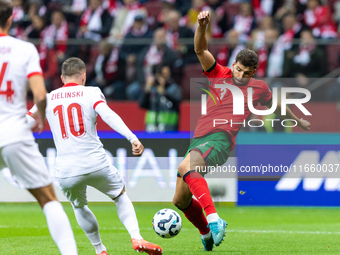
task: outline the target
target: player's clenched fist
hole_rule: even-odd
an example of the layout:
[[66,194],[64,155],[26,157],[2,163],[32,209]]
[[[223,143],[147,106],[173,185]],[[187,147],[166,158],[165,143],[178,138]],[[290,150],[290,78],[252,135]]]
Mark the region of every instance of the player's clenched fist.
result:
[[210,21],[210,15],[208,11],[203,11],[199,13],[198,18],[198,24],[201,26],[206,26]]
[[310,124],[306,119],[305,121],[302,117],[300,120],[300,123],[297,125],[300,127],[304,130],[305,130],[309,131],[310,129]]
[[139,140],[135,140],[134,142],[133,140],[132,147],[132,151],[133,155],[140,156],[141,156],[144,150],[144,146],[142,144]]

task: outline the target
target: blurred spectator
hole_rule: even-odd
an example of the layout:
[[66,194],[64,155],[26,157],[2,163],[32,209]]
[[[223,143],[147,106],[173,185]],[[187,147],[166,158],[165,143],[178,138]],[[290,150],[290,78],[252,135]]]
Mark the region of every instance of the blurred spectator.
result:
[[24,16],[25,14],[23,6],[23,1],[21,0],[12,0],[13,8],[13,17],[12,28],[11,28],[9,33],[13,36],[17,38],[22,38],[24,30],[22,24],[24,20]]
[[61,9],[65,15],[68,22],[72,23],[77,26],[79,25],[79,23],[81,16],[86,9],[87,7],[87,0],[68,0],[68,1],[63,3],[61,7]]
[[60,11],[54,11],[52,14],[51,21],[51,25],[45,28],[42,32],[42,39],[41,48],[40,46],[41,53],[46,50],[49,49],[55,49],[55,52],[57,56],[59,62],[63,61],[64,57],[64,55],[67,49],[68,31],[68,25],[62,12]]
[[265,30],[265,43],[261,46],[257,52],[257,53],[259,57],[259,65],[256,71],[255,75],[260,78],[265,78],[267,75],[268,63],[268,59],[273,49],[274,44],[277,40],[279,36],[279,30],[274,28],[270,28]]
[[270,53],[268,59],[267,77],[273,78],[277,77],[281,77],[283,73],[284,57],[284,51],[291,49],[292,45],[292,40],[299,35],[301,29],[301,25],[296,19],[294,15],[290,14],[283,17],[283,25],[284,33],[279,36],[277,40],[274,44]]
[[210,20],[211,32],[211,36],[214,38],[219,38],[223,37],[224,33],[229,29],[230,25],[228,20],[228,16],[224,4],[223,6],[224,1],[222,0],[206,0],[206,2],[212,10],[211,21]]
[[316,37],[320,37],[324,39],[331,38],[335,38],[338,36],[336,26],[333,20],[332,21],[332,16],[330,10],[328,6],[322,5],[320,0],[308,0],[307,3],[307,9],[304,13],[304,18],[306,25],[308,25],[312,30],[314,36]]
[[[334,10],[333,18],[334,20],[337,24],[340,24],[340,1],[336,1],[333,6]],[[338,31],[339,33],[339,29],[338,27]]]
[[[257,23],[260,23],[265,16],[274,16],[278,9],[282,4],[283,0],[251,0],[251,1],[254,11],[255,16]],[[292,2],[295,0],[289,0],[288,1]]]
[[119,55],[118,48],[109,43],[102,41],[99,46],[100,53],[96,60],[94,69],[92,73],[88,77],[88,84],[94,86],[98,86],[108,98],[112,98],[116,100],[121,100],[125,99],[125,86],[122,80],[123,77],[118,77],[119,73],[118,70],[119,66],[118,63],[119,59]]
[[108,37],[109,33],[113,19],[106,9],[102,5],[104,0],[89,0],[89,7],[85,11],[81,17],[79,30],[78,33],[78,37],[89,39],[99,42],[103,38]]
[[272,17],[270,16],[267,16],[263,17],[260,23],[259,27],[252,31],[252,39],[254,42],[253,48],[256,52],[258,50],[265,45],[265,34],[266,30],[274,28],[274,21]]
[[41,17],[46,15],[47,9],[45,5],[43,4],[42,0],[31,0],[29,1],[28,12],[28,18],[31,22],[34,16],[39,16]]
[[82,12],[85,11],[85,10],[87,6],[87,1],[85,0],[72,0],[71,10],[73,14],[77,15],[77,16],[81,15]]
[[305,87],[308,83],[308,78],[320,78],[324,76],[327,72],[327,60],[325,52],[322,48],[317,46],[315,40],[314,36],[310,30],[303,30],[301,33],[301,41],[298,50],[294,51],[288,51],[286,54],[283,77],[293,77],[297,78],[297,85],[301,87]]
[[[51,24],[43,29],[40,34],[41,44],[40,42],[39,48],[40,64],[42,69],[44,73],[44,77],[48,90],[55,89],[57,84],[53,84],[54,78],[58,77],[58,64],[62,62],[64,59],[67,48],[68,32],[68,26],[64,16],[61,11],[53,11],[51,18]],[[35,18],[35,23],[38,23],[38,30],[41,25],[41,20]]]
[[165,23],[165,18],[170,11],[175,10],[175,3],[174,5],[173,1],[161,1],[161,10],[159,14],[157,16],[157,23],[156,27],[163,27]]
[[145,84],[145,82],[149,76],[153,76],[153,67],[161,64],[169,66],[173,68],[176,61],[178,57],[177,53],[172,50],[167,46],[166,41],[166,32],[162,27],[154,31],[153,38],[153,43],[149,47],[144,49],[139,56],[137,60],[137,76],[136,81],[129,85],[126,92],[127,98],[130,100],[137,100],[140,94],[142,84]]
[[298,0],[282,0],[277,2],[281,2],[280,7],[276,12],[274,16],[276,20],[282,23],[282,20],[286,15],[291,14],[295,15],[295,16],[299,22],[303,20],[303,14],[306,8],[305,3],[308,1],[302,0],[304,1]]
[[117,42],[121,43],[124,37],[129,31],[134,22],[135,17],[140,15],[146,18],[147,16],[147,11],[145,7],[143,5],[139,4],[137,0],[123,0],[124,5],[119,8],[111,29],[110,34],[110,42]]
[[232,64],[235,62],[236,56],[240,50],[244,49],[246,48],[243,42],[239,40],[239,34],[236,30],[232,29],[227,34],[228,45],[222,48],[221,49],[218,54],[216,59],[217,63],[223,66],[227,66],[231,68],[232,68]]
[[115,17],[118,11],[120,6],[121,6],[120,2],[117,0],[104,0],[103,6],[106,10],[107,9],[111,16]]
[[189,0],[160,0],[162,1],[173,2],[171,3],[175,4],[176,9],[180,12],[182,16],[186,15],[188,11],[191,7],[191,1]]
[[239,14],[235,16],[234,20],[233,27],[238,33],[243,34],[249,35],[256,25],[255,20],[252,13],[252,7],[250,3],[242,3],[240,6]]
[[148,46],[148,44],[133,44],[131,43],[136,42],[140,39],[152,39],[152,32],[148,28],[148,26],[144,17],[139,15],[140,16],[136,16],[133,24],[131,28],[129,33],[125,36],[124,41],[128,43],[123,43],[120,52],[120,57],[125,61],[126,65],[126,82],[130,83],[135,80],[136,72],[136,64],[137,60],[140,56],[141,52],[143,52],[144,48]]
[[[213,17],[212,13],[212,9],[210,7],[205,1],[206,0],[192,0],[192,6],[185,17],[185,21],[187,26],[192,29],[193,32],[195,32],[198,22],[197,23],[197,18],[200,12],[204,11],[208,11],[209,12],[211,17]],[[206,34],[209,38],[211,35],[211,21],[208,25]]]
[[163,66],[161,65],[156,68],[155,76],[149,76],[146,83],[144,91],[140,94],[139,101],[139,106],[148,110],[145,118],[146,130],[148,132],[155,132],[174,131],[178,129],[178,123],[179,105],[182,99],[182,94],[180,86],[175,83],[171,76],[171,68],[168,66]]
[[[218,38],[223,37],[224,32],[228,29],[227,22],[228,22],[227,17],[225,10],[225,7],[220,5],[218,8],[213,9],[208,3],[209,1],[201,0],[192,0],[192,8],[190,9],[185,17],[185,21],[187,26],[191,28],[194,33],[197,26],[197,18],[198,14],[202,11],[209,11],[211,19],[208,25],[207,32],[207,37]],[[210,1],[212,3],[215,1]]]
[[[194,51],[194,47],[193,42],[194,35],[193,31],[189,28],[185,26],[180,27],[180,23],[181,14],[177,11],[170,11],[167,16],[166,19],[167,38],[167,42],[170,48],[177,52],[184,64],[194,63],[198,61],[197,57]],[[190,44],[181,44],[180,41],[182,39],[191,39],[192,43]]]
[[43,30],[45,25],[42,17],[35,15],[37,16],[32,16],[31,21],[32,21],[31,25],[26,28],[24,32],[23,38],[26,39],[40,39],[41,37],[41,33]]

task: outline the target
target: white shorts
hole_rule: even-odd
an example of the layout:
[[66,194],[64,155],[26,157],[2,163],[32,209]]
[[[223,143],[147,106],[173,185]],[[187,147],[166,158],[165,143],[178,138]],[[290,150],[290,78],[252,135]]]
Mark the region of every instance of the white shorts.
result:
[[0,168],[2,159],[6,166],[9,168],[14,179],[18,183],[20,187],[28,189],[34,189],[47,186],[51,184],[51,179],[43,157],[40,153],[37,144],[32,140],[27,140],[7,145],[1,148],[0,149]]
[[82,208],[88,204],[86,190],[88,185],[89,186],[93,187],[105,194],[111,198],[117,198],[122,191],[124,187],[124,182],[121,177],[117,169],[111,165],[100,170],[90,173],[82,175],[72,177],[62,178],[57,178],[59,183],[60,188],[65,196],[72,204],[76,208]]

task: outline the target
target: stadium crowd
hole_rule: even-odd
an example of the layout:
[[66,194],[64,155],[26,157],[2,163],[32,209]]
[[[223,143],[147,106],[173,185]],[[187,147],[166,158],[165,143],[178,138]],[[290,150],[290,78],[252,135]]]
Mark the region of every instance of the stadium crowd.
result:
[[[266,83],[271,86],[285,86],[285,78],[296,78],[288,81],[289,85],[304,87],[311,83],[311,79],[322,77],[339,66],[340,47],[336,44],[340,23],[340,2],[335,0],[173,0],[27,0],[12,0],[14,7],[11,35],[26,40],[32,40],[37,46],[47,88],[50,91],[61,86],[60,79],[60,64],[69,57],[78,56],[86,62],[88,76],[86,84],[100,87],[107,98],[117,100],[138,100],[141,107],[151,110],[160,109],[170,112],[172,116],[178,114],[178,106],[182,99],[190,99],[189,81],[191,77],[202,77],[202,70],[194,51],[193,42],[194,33],[197,25],[197,16],[200,11],[210,11],[211,19],[207,32],[210,39],[209,48],[220,65],[231,66],[238,51],[247,47],[256,51],[259,56],[259,66],[255,76],[259,78],[276,78]],[[340,99],[340,82],[334,82],[320,93],[313,95],[312,100],[321,100],[336,101]]]

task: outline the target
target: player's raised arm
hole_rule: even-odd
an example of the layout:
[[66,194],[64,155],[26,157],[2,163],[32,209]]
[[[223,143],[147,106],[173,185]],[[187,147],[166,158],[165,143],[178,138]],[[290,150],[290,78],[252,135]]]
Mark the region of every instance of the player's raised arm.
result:
[[34,98],[34,102],[37,108],[37,112],[35,114],[34,119],[35,117],[35,122],[33,126],[32,127],[32,131],[35,132],[42,132],[44,128],[46,122],[45,121],[46,98],[46,94],[47,92],[44,83],[43,76],[41,75],[35,75],[29,78],[29,82],[33,95]]
[[[294,115],[294,114],[287,106],[286,109],[286,115],[281,115],[281,107],[282,107],[280,103],[278,102],[277,108],[274,113],[278,116],[283,119],[295,119],[293,120],[297,121],[297,125],[304,130],[310,131],[310,122],[301,118],[302,119],[300,119]],[[272,102],[266,105],[268,106],[266,107],[271,108],[272,104]]]
[[104,122],[108,124],[111,128],[119,133],[125,137],[131,142],[132,146],[132,151],[133,155],[139,156],[142,155],[143,151],[144,151],[144,147],[140,141],[138,139],[131,131],[120,117],[120,116],[110,109],[106,103],[100,103],[95,107],[95,111],[100,115]]
[[197,26],[194,38],[194,44],[195,52],[202,66],[202,67],[205,71],[212,67],[215,62],[215,60],[213,56],[208,50],[207,40],[205,35],[207,26],[210,21],[210,15],[208,11],[202,11],[198,16],[198,26]]

